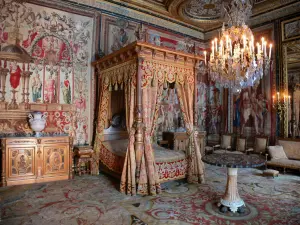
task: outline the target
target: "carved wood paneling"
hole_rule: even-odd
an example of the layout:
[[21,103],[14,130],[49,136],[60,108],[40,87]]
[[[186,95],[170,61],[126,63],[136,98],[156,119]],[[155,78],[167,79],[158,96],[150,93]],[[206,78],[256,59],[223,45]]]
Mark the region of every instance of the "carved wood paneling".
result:
[[43,150],[44,154],[44,173],[45,175],[49,174],[58,173],[64,173],[69,170],[68,169],[66,161],[68,161],[68,152],[66,146],[44,146]]
[[9,177],[20,176],[24,177],[27,176],[34,176],[35,174],[35,147],[12,147],[8,149],[9,153],[8,158],[9,156],[9,162],[8,167]]

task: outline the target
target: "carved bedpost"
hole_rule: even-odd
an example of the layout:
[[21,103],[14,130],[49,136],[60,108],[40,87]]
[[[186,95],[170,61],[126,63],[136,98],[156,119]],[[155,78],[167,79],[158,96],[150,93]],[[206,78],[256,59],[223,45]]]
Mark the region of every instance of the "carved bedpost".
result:
[[136,163],[137,167],[136,174],[139,178],[141,160],[142,156],[143,148],[143,131],[142,112],[142,91],[141,87],[142,83],[142,74],[141,67],[143,60],[144,59],[139,57],[138,59],[138,63],[136,81],[136,109],[135,126],[136,130],[135,135],[135,142],[134,147],[135,145],[136,159]]

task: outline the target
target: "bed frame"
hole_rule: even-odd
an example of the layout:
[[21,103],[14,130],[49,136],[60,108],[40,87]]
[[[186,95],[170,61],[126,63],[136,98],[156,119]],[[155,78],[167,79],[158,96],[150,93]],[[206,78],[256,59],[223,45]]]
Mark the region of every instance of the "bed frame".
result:
[[[200,63],[204,58],[198,55],[177,51],[140,41],[137,41],[125,47],[94,62],[92,66],[95,66],[98,77],[98,82],[101,86],[100,95],[100,104],[98,118],[97,131],[95,145],[95,151],[98,152],[102,142],[124,139],[128,138],[128,131],[121,131],[111,127],[105,129],[108,115],[107,108],[109,106],[110,96],[109,91],[120,88],[122,89],[125,84],[134,91],[135,101],[135,115],[133,116],[133,111],[127,115],[129,119],[134,118],[133,122],[134,126],[130,135],[130,141],[134,137],[134,145],[129,145],[122,177],[121,184],[121,190],[128,193],[135,194],[134,190],[136,185],[134,176],[138,176],[140,168],[137,166],[135,171],[135,166],[130,165],[134,159],[135,163],[132,165],[141,165],[142,154],[147,154],[146,161],[146,165],[151,167],[149,171],[153,170],[153,163],[158,163],[149,152],[144,151],[144,135],[149,135],[144,132],[143,128],[142,105],[142,88],[147,87],[149,88],[153,81],[161,83],[166,81],[170,83],[176,82],[181,91],[183,90],[187,93],[184,100],[187,105],[185,110],[190,112],[190,121],[185,116],[190,132],[187,138],[190,138],[193,151],[189,152],[185,160],[194,165],[189,173],[188,181],[195,182],[202,182],[204,175],[204,168],[199,147],[196,143],[196,134],[193,127],[197,125],[197,110],[195,110],[197,93],[196,80]],[[143,181],[139,180],[137,185],[143,186],[142,194],[146,194],[150,189],[152,195],[158,190],[159,181],[149,182],[143,178]],[[151,172],[146,172],[149,179],[157,179],[152,177]],[[145,148],[150,145],[146,138]],[[133,99],[132,95],[126,99]],[[143,167],[143,172],[148,171]],[[110,159],[106,154],[106,160]],[[200,146],[204,146],[204,142]],[[175,164],[177,162],[169,162]],[[152,186],[149,188],[150,182]],[[200,136],[205,134],[201,133]]]

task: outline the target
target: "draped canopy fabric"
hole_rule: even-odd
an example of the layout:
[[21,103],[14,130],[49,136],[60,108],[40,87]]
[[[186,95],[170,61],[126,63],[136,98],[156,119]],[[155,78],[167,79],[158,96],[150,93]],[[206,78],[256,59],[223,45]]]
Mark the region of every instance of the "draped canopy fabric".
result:
[[[110,91],[124,88],[125,92],[126,114],[126,123],[129,136],[129,142],[122,174],[121,179],[120,191],[127,194],[133,195],[137,194],[148,195],[154,195],[160,192],[160,187],[156,165],[152,145],[152,137],[155,129],[159,106],[159,99],[162,93],[163,86],[165,82],[171,83],[175,82],[178,94],[180,104],[189,137],[189,149],[187,150],[188,166],[188,181],[200,183],[204,181],[204,167],[201,157],[200,149],[193,123],[194,113],[193,107],[194,103],[195,79],[195,62],[201,58],[193,55],[175,52],[171,54],[169,50],[163,54],[159,54],[158,50],[165,51],[164,49],[144,43],[137,42],[95,63],[99,68],[101,80],[101,92],[98,116],[97,131],[95,143],[96,158],[101,141],[100,137],[104,130],[109,113],[108,109],[110,98]],[[130,51],[127,49],[135,49],[134,54]],[[124,57],[125,52],[129,58]],[[137,52],[137,46],[141,46]]]

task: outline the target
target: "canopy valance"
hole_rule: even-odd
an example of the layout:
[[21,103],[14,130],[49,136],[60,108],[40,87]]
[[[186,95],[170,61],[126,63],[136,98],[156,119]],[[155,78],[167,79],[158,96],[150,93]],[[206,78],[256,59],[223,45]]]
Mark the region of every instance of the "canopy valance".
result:
[[104,87],[118,88],[122,88],[125,83],[129,80],[133,81],[132,85],[136,85],[137,64],[140,66],[142,88],[148,85],[155,83],[157,81],[158,83],[171,82],[169,83],[177,82],[180,84],[188,83],[189,84],[194,84],[194,79],[195,69],[202,57],[177,51],[173,51],[162,47],[156,46],[143,42],[134,42],[126,47],[99,60],[92,64],[98,68],[98,75],[102,78]]

